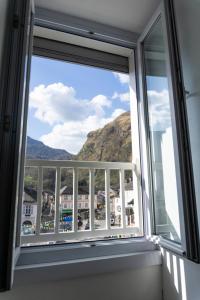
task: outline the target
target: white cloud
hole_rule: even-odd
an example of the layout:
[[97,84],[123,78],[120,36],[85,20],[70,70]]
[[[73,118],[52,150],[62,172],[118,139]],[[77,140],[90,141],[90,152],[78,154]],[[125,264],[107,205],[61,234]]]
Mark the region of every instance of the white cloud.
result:
[[97,95],[90,100],[78,99],[74,88],[66,86],[62,83],[54,83],[47,86],[43,85],[39,85],[32,90],[30,94],[30,107],[35,110],[34,112],[34,116],[41,121],[49,124],[52,128],[51,132],[40,137],[40,140],[50,147],[65,149],[70,152],[75,154],[78,153],[86,140],[88,132],[100,128],[117,117],[125,111],[120,108],[118,108],[111,112],[111,116],[106,116],[105,108],[111,108],[112,102],[104,95]]
[[[81,148],[86,140],[87,135],[90,131],[95,130],[102,127],[116,118],[120,115],[126,111],[124,109],[118,108],[113,111],[109,117],[105,117],[104,107],[111,108],[111,102],[106,96],[102,95],[98,95],[89,101],[85,100],[83,102],[85,106],[83,108],[83,112],[84,118],[81,114],[77,116],[77,114],[81,113],[80,106],[81,105],[77,105],[77,111],[73,112],[72,116],[67,119],[65,114],[63,114],[63,120],[60,124],[55,122],[51,132],[42,136],[41,136],[40,140],[50,147],[57,148],[65,149],[70,152],[74,154],[78,153]],[[149,105],[150,119],[150,123],[153,131],[164,131],[171,126],[171,121],[169,103],[169,95],[167,90],[164,90],[160,92],[154,91],[148,91]],[[70,96],[72,92],[75,102],[80,100],[75,99],[75,92],[73,89],[69,91]],[[118,97],[119,99],[121,94],[115,93],[112,98],[114,99]],[[58,96],[54,92],[55,100]],[[58,111],[55,112],[58,114]]]
[[108,100],[108,98],[106,96],[102,95],[98,95],[96,96],[89,102],[89,106],[95,110],[95,114],[99,116],[100,118],[100,116],[104,116],[105,112],[104,113],[104,108],[106,107],[108,108],[112,106],[112,104],[110,100]]
[[76,98],[76,92],[73,87],[66,86],[62,83],[54,83],[47,86],[43,85],[39,85],[33,89],[30,94],[30,108],[35,108],[35,117],[41,121],[50,124],[48,125],[60,124],[66,121],[75,120],[82,120],[94,113],[100,116],[104,116],[104,107],[111,107],[111,102],[106,96],[102,95],[96,95],[93,99],[89,101]]
[[130,75],[121,73],[115,72],[113,72],[113,75],[119,80],[121,84],[129,84],[129,76]]
[[129,103],[130,99],[130,94],[129,92],[123,93],[121,93],[115,92],[112,97],[112,99],[118,99],[122,102],[126,102]]
[[115,110],[112,114],[111,118],[114,119],[121,115],[121,114],[125,112],[125,111],[126,110],[122,109],[119,108]]
[[79,121],[70,121],[63,124],[59,124],[55,125],[51,132],[45,135],[41,136],[40,140],[50,147],[57,148],[65,149],[71,153],[77,154],[83,145],[86,140],[87,135],[90,131],[95,130],[102,127],[106,124],[110,122],[124,112],[126,112],[122,109],[115,109],[110,118],[103,118],[96,115],[88,116],[85,120]]
[[169,105],[169,94],[167,90],[164,90],[160,92],[155,91],[151,90],[152,91],[148,91],[149,107],[150,118],[150,122],[153,131],[164,131],[171,126],[170,106]]
[[95,105],[95,106],[110,107],[111,105],[111,101],[109,101],[107,97],[103,95],[98,95],[94,97],[90,102],[90,103]]

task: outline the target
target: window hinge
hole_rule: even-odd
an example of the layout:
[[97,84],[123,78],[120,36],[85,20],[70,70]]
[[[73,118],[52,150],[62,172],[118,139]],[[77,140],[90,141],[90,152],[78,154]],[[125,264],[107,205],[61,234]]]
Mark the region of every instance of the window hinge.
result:
[[14,29],[18,29],[20,24],[19,17],[17,14],[14,14],[13,19],[13,27]]
[[11,126],[11,117],[9,115],[5,115],[4,118],[3,123],[3,127],[4,131],[9,131]]

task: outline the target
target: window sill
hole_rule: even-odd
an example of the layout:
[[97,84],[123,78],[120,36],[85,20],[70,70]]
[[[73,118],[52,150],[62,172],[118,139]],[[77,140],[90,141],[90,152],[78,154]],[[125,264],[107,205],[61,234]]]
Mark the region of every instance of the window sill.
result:
[[141,268],[161,264],[161,255],[160,251],[156,250],[156,246],[151,242],[144,239],[137,239],[139,240],[112,241],[96,242],[94,247],[91,247],[91,243],[86,243],[79,245],[63,245],[54,247],[22,249],[16,267],[14,285],[16,286],[30,284],[45,281],[61,280],[97,274],[120,271],[121,270]]
[[183,246],[175,242],[168,240],[164,238],[160,237],[159,242],[160,247],[163,248],[170,250],[172,252],[181,256],[184,256],[185,254],[185,250],[181,247]]

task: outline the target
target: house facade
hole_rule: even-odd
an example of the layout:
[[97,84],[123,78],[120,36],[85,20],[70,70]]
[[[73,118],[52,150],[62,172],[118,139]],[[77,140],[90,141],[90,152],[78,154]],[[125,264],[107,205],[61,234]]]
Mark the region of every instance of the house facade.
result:
[[33,189],[24,188],[23,198],[22,213],[21,218],[22,230],[22,234],[33,234],[35,230],[36,219],[37,213],[37,191]]

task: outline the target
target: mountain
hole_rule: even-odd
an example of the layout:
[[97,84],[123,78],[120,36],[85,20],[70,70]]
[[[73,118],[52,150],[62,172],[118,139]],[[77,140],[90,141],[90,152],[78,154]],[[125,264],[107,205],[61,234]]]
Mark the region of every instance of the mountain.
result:
[[45,145],[41,142],[37,140],[30,138],[32,137],[27,136],[27,140],[26,157],[28,159],[35,159],[54,160],[71,160],[73,157],[73,155],[68,152],[64,150],[59,149],[55,149]]
[[[132,158],[131,133],[131,129],[130,112],[125,112],[109,123],[104,126],[104,127],[88,133],[86,142],[84,144],[78,155],[72,155],[64,150],[54,149],[45,145],[41,142],[28,137],[27,138],[27,152],[26,157],[29,159],[64,160],[72,160],[70,159],[85,161],[105,161],[109,162],[113,161],[126,162],[131,162]],[[103,190],[105,187],[105,176],[102,170],[98,170],[95,175],[95,185],[99,190]],[[79,183],[89,186],[89,181],[88,170],[81,169],[79,172]],[[111,184],[112,188],[119,188],[119,179],[117,171],[111,173]],[[72,181],[69,173],[63,169],[66,174],[63,173],[63,185],[68,185]],[[29,169],[30,175],[25,177],[25,182],[30,188],[30,177],[32,182],[34,177],[32,169]],[[49,173],[49,179],[47,179],[47,186],[54,186],[54,176]],[[126,176],[131,177],[132,174],[126,173]]]
[[75,158],[76,160],[93,161],[106,161],[110,162],[111,161],[131,162],[132,158],[131,133],[131,129],[130,112],[125,112],[119,116],[113,121],[107,124],[103,128],[93,131],[89,132],[87,136],[87,140],[78,154]]
[[68,152],[64,150],[51,148],[43,144],[42,142],[35,140],[28,136],[27,139],[26,159],[35,159],[58,160],[70,160],[72,159],[84,161],[105,161],[109,162],[112,161],[127,162],[131,162],[132,158],[131,133],[131,129],[130,112],[125,112],[119,116],[114,120],[103,127],[94,131],[88,132],[87,139],[80,151],[77,155],[73,155]]

